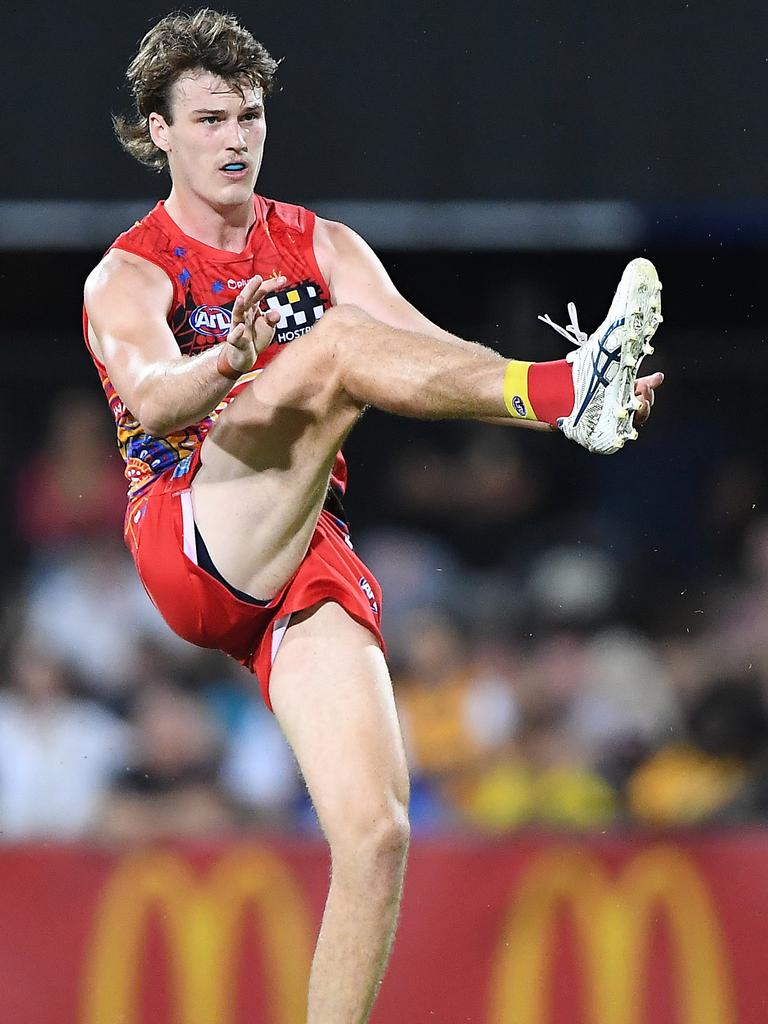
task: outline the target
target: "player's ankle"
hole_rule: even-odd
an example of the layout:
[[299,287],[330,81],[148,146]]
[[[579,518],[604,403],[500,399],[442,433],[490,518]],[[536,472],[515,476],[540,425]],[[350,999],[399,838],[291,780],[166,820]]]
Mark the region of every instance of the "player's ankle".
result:
[[555,426],[559,419],[571,415],[575,399],[571,364],[565,360],[537,363],[511,360],[507,367],[504,380],[504,398],[506,407],[511,417],[541,421]]

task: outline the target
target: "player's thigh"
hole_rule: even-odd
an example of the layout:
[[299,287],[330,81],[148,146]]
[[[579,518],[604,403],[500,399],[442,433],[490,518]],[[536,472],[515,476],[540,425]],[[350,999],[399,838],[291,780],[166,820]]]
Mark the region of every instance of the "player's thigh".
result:
[[336,453],[363,410],[339,393],[329,375],[322,376],[311,360],[296,359],[290,349],[267,367],[257,379],[247,386],[220,415],[202,444],[200,466],[192,485],[195,521],[217,568],[230,583],[257,598],[271,598],[295,571],[309,545],[325,497]]
[[195,522],[216,566],[228,582],[257,598],[271,598],[295,572],[309,545],[325,498],[336,453],[351,426],[351,419],[329,434],[316,434],[309,426],[297,427],[289,414],[258,427],[248,423],[249,445],[232,441],[232,435],[241,433],[235,419],[243,394],[225,410],[202,445],[201,464],[191,486]]
[[333,454],[362,412],[362,406],[351,399],[342,386],[340,373],[333,346],[326,341],[325,320],[332,321],[332,310],[313,331],[291,343],[252,382],[246,386],[215,422],[204,442],[202,463],[207,476],[219,480],[231,479],[271,469],[293,470],[307,463],[314,464]]
[[362,840],[380,827],[397,831],[407,827],[408,775],[404,749],[388,671],[380,646],[367,629],[349,617],[340,606],[329,601],[296,618],[286,632],[272,669],[270,695],[276,716],[295,753],[324,831],[331,843]]

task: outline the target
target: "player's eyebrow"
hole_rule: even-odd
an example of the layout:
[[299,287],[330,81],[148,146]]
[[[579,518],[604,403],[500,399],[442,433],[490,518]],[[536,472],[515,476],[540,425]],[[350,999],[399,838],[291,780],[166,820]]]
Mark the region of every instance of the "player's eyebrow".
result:
[[[221,116],[225,115],[229,112],[224,109],[207,109],[196,109],[192,111],[192,115]],[[242,114],[261,112],[263,108],[263,104],[257,103],[244,108],[240,111],[238,116]]]

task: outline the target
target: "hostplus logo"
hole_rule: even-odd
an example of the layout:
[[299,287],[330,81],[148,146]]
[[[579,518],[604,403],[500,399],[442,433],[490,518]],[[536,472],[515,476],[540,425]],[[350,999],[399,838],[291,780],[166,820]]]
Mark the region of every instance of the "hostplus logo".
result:
[[325,313],[319,287],[310,281],[301,283],[277,293],[266,296],[264,302],[268,310],[280,312],[280,320],[276,326],[276,340],[279,345],[292,341],[309,331],[312,327]]

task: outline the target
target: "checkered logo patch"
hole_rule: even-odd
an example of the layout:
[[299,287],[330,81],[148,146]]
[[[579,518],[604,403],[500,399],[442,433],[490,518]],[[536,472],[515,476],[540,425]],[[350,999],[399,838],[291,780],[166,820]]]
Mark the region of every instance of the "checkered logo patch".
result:
[[322,317],[324,310],[319,287],[312,282],[304,282],[277,293],[267,296],[264,302],[269,309],[277,310],[282,317],[276,326],[276,342],[283,345],[308,332],[315,323]]

